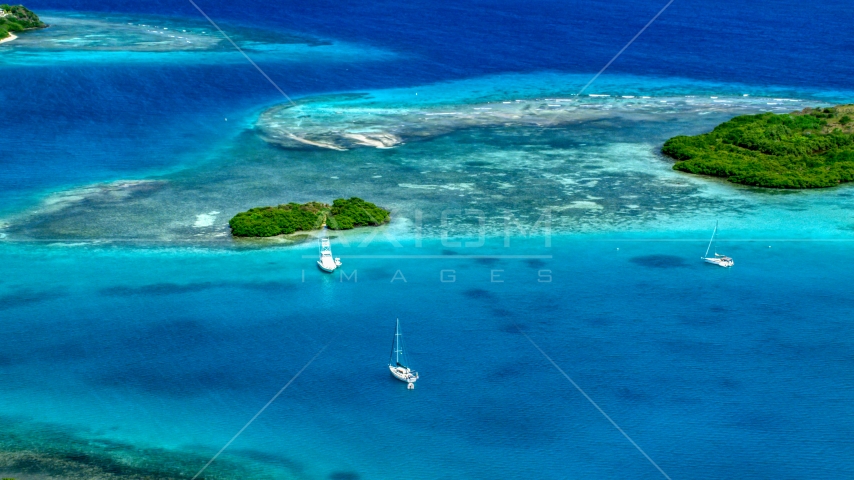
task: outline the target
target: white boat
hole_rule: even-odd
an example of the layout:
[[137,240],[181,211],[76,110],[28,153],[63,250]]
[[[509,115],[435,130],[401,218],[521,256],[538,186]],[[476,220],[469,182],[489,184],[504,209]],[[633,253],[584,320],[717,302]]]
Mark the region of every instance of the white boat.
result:
[[337,267],[341,266],[340,258],[333,258],[329,239],[326,233],[327,228],[325,224],[322,226],[323,230],[319,239],[320,256],[317,262],[318,267],[323,271],[331,274]]
[[400,328],[399,318],[396,323],[395,334],[389,364],[389,368],[392,375],[399,380],[407,383],[407,389],[414,389],[414,383],[419,377],[418,373],[413,371],[409,368],[403,348],[402,334]]
[[714,242],[715,237],[718,225],[717,221],[715,227],[705,255],[701,259],[708,263],[727,268],[728,267],[732,267],[734,263],[733,259],[727,256],[715,252],[713,257],[709,257],[708,254],[711,249]]

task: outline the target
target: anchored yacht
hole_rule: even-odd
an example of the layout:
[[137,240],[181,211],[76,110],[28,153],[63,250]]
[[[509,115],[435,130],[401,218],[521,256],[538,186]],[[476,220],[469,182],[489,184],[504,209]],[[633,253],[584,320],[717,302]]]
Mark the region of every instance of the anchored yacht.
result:
[[708,254],[712,248],[714,241],[718,225],[717,221],[712,237],[708,246],[705,255],[701,259],[708,263],[727,268],[728,267],[732,267],[734,263],[733,259],[727,256],[715,252],[713,257],[709,257]]
[[324,223],[322,233],[319,240],[320,256],[317,262],[318,267],[324,272],[331,273],[342,264],[339,258],[333,258],[329,239],[327,235],[327,227]]
[[414,389],[414,383],[419,377],[418,373],[413,371],[409,368],[403,348],[402,334],[400,328],[399,318],[396,323],[395,334],[389,364],[389,368],[392,375],[399,380],[407,383],[407,389]]

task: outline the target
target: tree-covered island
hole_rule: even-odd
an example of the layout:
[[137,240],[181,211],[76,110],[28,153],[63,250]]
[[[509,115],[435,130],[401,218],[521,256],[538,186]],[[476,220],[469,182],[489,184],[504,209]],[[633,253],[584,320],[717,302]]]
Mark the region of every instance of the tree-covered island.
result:
[[729,182],[760,187],[795,189],[832,187],[854,179],[854,104],[826,108],[810,108],[788,114],[769,113],[738,116],[716,127],[712,132],[694,136],[675,136],[664,143],[662,153],[678,161],[673,169],[685,172],[726,178]]
[[7,38],[13,32],[21,32],[27,30],[47,27],[47,25],[41,21],[37,15],[33,12],[21,5],[16,6],[12,6],[5,4],[0,4],[0,39]]
[[318,230],[324,222],[332,230],[344,230],[362,226],[378,226],[390,222],[390,211],[356,197],[348,199],[335,199],[331,205],[315,202],[309,202],[304,204],[290,203],[272,207],[253,208],[245,212],[238,213],[228,222],[234,237],[268,237],[300,231]]

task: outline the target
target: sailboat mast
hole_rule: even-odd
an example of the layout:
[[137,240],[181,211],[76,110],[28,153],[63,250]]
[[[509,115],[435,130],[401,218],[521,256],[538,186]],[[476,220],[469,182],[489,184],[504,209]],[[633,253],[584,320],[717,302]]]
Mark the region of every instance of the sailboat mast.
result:
[[399,365],[400,343],[399,337],[400,335],[399,319],[396,320],[395,341],[395,365]]
[[714,228],[713,234],[711,238],[705,254],[704,257],[708,257],[708,253],[711,248],[712,243],[713,243],[716,232],[718,226],[718,222],[716,220],[715,230]]
[[394,336],[392,345],[392,349],[390,353],[390,357],[389,362],[391,366],[392,363],[393,358],[394,360],[396,349],[397,351],[397,326],[396,329],[395,334]]

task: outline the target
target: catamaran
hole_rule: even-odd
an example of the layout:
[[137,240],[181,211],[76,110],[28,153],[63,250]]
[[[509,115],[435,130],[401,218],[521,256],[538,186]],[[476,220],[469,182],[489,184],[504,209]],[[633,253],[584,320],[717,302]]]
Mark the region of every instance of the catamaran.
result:
[[708,263],[716,265],[723,267],[732,267],[734,263],[733,259],[727,256],[720,254],[716,253],[716,248],[715,250],[714,257],[709,257],[708,254],[711,249],[714,242],[715,237],[718,225],[717,220],[716,223],[715,228],[705,254],[701,259]]
[[396,324],[395,334],[389,364],[389,368],[392,375],[399,380],[407,383],[407,389],[414,389],[414,383],[419,377],[418,373],[413,371],[407,366],[408,364],[403,348],[402,334],[400,328],[399,318]]
[[326,232],[327,228],[326,224],[323,224],[323,230],[319,239],[320,257],[317,263],[318,267],[324,272],[331,273],[342,264],[339,258],[333,258],[329,239]]

